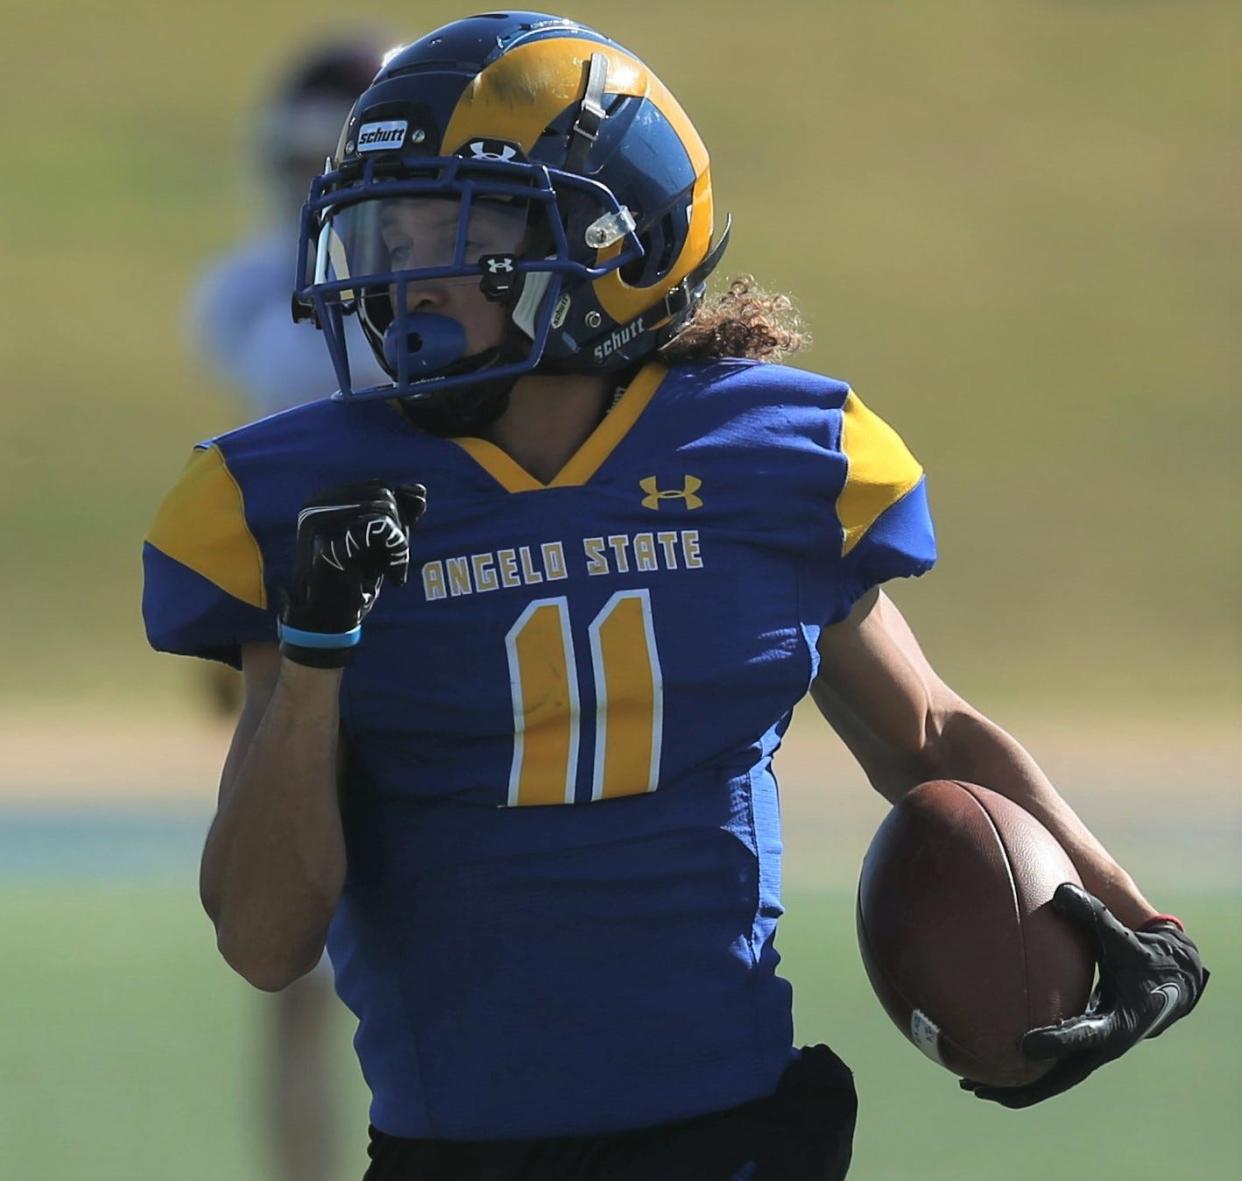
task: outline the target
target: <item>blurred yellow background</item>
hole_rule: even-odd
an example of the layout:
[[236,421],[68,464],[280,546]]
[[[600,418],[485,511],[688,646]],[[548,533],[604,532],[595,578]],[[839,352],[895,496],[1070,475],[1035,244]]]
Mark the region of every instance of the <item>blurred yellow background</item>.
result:
[[[1061,712],[1222,713],[1237,690],[1239,305],[1238,7],[1230,3],[1056,0],[978,4],[724,3],[702,10],[653,3],[572,5],[568,15],[599,24],[645,57],[690,110],[712,152],[719,207],[735,214],[735,239],[723,272],[747,271],[798,298],[817,343],[798,363],[850,380],[903,434],[927,469],[943,554],[939,569],[901,598],[938,667],[969,696]],[[246,172],[248,122],[272,68],[324,32],[364,22],[408,37],[464,12],[452,3],[376,4],[348,12],[326,2],[198,5],[61,3],[11,9],[0,59],[5,104],[3,404],[3,546],[9,626],[6,696],[19,705],[169,700],[188,679],[186,664],[147,653],[138,620],[138,545],[154,507],[196,441],[246,414],[188,358],[183,333],[186,290],[208,261],[257,223],[261,192]]]

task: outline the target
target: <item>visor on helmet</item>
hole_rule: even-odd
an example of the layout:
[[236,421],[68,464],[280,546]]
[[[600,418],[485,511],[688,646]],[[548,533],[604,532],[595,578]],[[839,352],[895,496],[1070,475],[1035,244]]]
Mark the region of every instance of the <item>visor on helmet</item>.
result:
[[376,197],[328,211],[319,229],[313,283],[321,285],[339,280],[357,280],[363,287],[374,276],[404,276],[407,285],[436,279],[477,285],[487,269],[479,264],[490,255],[515,259],[522,254],[528,238],[530,211],[526,203],[411,196],[388,197]]

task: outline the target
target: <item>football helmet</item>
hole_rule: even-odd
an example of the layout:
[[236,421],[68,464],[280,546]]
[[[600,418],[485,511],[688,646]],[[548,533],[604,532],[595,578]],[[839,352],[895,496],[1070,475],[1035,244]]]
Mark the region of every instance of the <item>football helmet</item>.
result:
[[[604,373],[629,367],[670,338],[693,311],[728,241],[728,226],[715,242],[708,152],[680,105],[643,62],[613,41],[571,20],[529,12],[491,13],[457,21],[390,53],[348,117],[337,148],[303,208],[294,313],[324,330],[343,398],[400,397],[431,407],[449,391],[492,398],[526,373]],[[418,293],[429,284],[470,284],[504,311],[501,343],[473,349],[462,323],[425,307]],[[353,388],[342,327],[346,315],[356,315],[391,385]]]

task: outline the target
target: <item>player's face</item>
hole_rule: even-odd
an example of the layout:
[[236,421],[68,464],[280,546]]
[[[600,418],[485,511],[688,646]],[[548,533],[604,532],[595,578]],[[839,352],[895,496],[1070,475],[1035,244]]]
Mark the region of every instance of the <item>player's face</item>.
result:
[[[452,266],[459,231],[460,205],[456,200],[432,199],[396,199],[386,201],[380,215],[380,233],[391,270]],[[466,331],[468,356],[501,344],[508,311],[503,305],[487,300],[482,294],[477,276],[469,275],[409,282],[406,294],[407,311],[436,313],[457,320]],[[526,227],[525,210],[521,207],[477,202],[472,205],[465,235],[464,262],[469,266],[488,254],[520,254]],[[390,294],[397,299],[395,286]]]

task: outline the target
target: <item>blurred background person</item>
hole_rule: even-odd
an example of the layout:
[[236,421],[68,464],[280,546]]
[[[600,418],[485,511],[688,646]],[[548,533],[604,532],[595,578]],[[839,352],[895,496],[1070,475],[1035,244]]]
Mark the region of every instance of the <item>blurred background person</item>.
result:
[[[244,397],[251,417],[264,416],[333,393],[338,385],[329,359],[317,334],[293,322],[290,310],[300,212],[310,184],[333,149],[354,99],[366,88],[377,69],[386,47],[375,39],[322,42],[292,62],[270,94],[262,100],[250,132],[251,173],[262,182],[266,224],[257,233],[214,262],[199,281],[190,300],[190,328],[193,346],[201,362]],[[386,380],[353,321],[349,342],[351,365],[370,383]]]
[[[192,346],[200,362],[245,402],[247,419],[267,416],[300,403],[332,395],[338,385],[319,333],[294,323],[290,312],[300,213],[310,183],[333,150],[354,99],[370,84],[386,48],[380,37],[321,40],[289,62],[270,91],[259,100],[249,134],[250,173],[261,182],[265,224],[255,234],[210,264],[192,292],[189,313]],[[337,1004],[326,958],[314,971],[267,1002],[270,1020],[269,1067],[264,1084],[275,1175],[285,1181],[318,1181],[331,1175],[337,1112],[330,1077],[330,1021]],[[201,680],[216,713],[232,716],[240,702],[240,676],[225,665],[202,661]],[[354,372],[364,373],[368,384],[385,380],[356,322],[350,321],[348,346]]]

